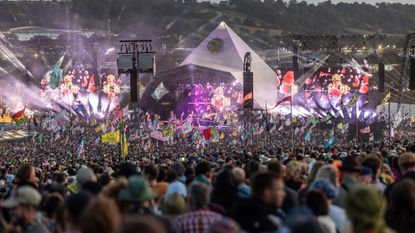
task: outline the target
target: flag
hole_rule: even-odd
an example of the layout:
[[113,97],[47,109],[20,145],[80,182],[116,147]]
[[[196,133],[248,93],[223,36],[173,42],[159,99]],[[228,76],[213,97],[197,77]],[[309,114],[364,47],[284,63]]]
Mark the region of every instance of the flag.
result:
[[211,128],[207,128],[203,130],[203,133],[204,137],[206,140],[207,141],[211,138],[212,134],[212,130]]
[[84,155],[84,138],[81,134],[80,140],[79,138],[79,143],[76,153],[76,158],[79,159],[83,159]]
[[50,75],[50,80],[49,84],[51,89],[56,89],[60,84],[63,79],[63,73],[62,75],[61,65],[64,59],[65,55],[65,53],[57,62],[54,66]]
[[192,130],[192,126],[190,121],[186,121],[182,126],[182,134],[186,135],[187,134],[191,132]]
[[317,117],[313,116],[312,115],[311,120],[312,125],[315,125],[317,122],[316,118]]
[[368,134],[372,131],[371,130],[370,126],[368,126],[360,130],[361,134]]
[[120,140],[120,131],[117,131],[113,132],[109,132],[101,135],[101,139],[103,143],[118,143]]
[[311,131],[308,131],[305,136],[304,139],[304,140],[308,142],[311,141]]
[[381,103],[381,105],[384,105],[390,101],[391,96],[391,92],[388,92],[386,96],[384,98]]
[[211,137],[213,142],[218,142],[219,140],[219,135],[217,131],[216,127],[212,127],[211,132],[212,137],[211,135]]
[[24,121],[25,119],[25,107],[24,109],[12,115],[12,121],[16,122],[16,124],[17,124]]
[[353,105],[355,105],[358,99],[357,92],[356,90],[352,96],[351,96],[350,100],[346,106],[348,108],[353,107]]
[[343,123],[339,123],[337,126],[338,129],[343,129]]
[[152,98],[157,101],[161,100],[165,95],[169,93],[169,90],[165,89],[167,88],[165,87],[163,82],[162,81],[151,95]]
[[284,102],[291,102],[292,101],[292,97],[290,96],[288,96],[284,98],[276,103],[276,105],[272,108],[276,108],[277,107]]
[[328,140],[324,146],[326,147],[330,147],[334,144],[335,138],[333,135],[331,136],[330,136]]
[[121,150],[121,154],[122,158],[125,158],[128,154],[128,148],[127,137],[125,133],[125,124],[126,123],[122,122],[120,128],[120,140]]

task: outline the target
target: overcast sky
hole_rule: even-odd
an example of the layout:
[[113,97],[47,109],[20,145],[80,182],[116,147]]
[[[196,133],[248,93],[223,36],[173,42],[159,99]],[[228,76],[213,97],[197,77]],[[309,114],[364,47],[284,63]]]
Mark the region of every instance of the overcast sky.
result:
[[[393,3],[397,2],[405,4],[415,4],[415,0],[380,0],[382,1],[376,0],[363,0],[365,1],[359,0],[332,0],[333,3],[344,2],[352,3],[357,2],[364,2],[368,3],[373,4],[380,2],[386,2]],[[306,2],[313,3],[323,2],[325,0],[305,0]],[[210,0],[213,2],[219,2],[222,0]],[[301,0],[296,0],[299,1],[303,1]]]

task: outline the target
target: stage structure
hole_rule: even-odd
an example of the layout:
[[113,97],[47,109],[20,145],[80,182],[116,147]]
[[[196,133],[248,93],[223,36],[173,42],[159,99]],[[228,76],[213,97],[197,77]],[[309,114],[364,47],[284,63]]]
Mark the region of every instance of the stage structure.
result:
[[139,73],[153,73],[155,70],[155,53],[152,47],[152,40],[121,40],[117,60],[118,73],[121,74],[126,73],[130,75],[130,102],[132,106],[140,102],[139,101],[140,95],[138,85]]

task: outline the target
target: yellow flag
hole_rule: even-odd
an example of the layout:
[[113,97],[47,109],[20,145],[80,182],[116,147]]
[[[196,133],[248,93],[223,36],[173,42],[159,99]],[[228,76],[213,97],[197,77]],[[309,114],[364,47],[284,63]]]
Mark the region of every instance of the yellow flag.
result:
[[128,154],[128,146],[127,139],[124,133],[124,140],[121,140],[121,153],[123,158],[125,158]]
[[343,123],[339,123],[337,127],[339,129],[343,129]]
[[95,132],[97,132],[97,133],[101,131],[101,127],[99,126],[95,128]]
[[103,143],[116,143],[120,141],[120,132],[118,131],[114,131],[116,132],[111,132],[103,134],[101,137]]
[[384,98],[382,101],[381,105],[384,105],[390,101],[391,96],[391,92],[388,92],[388,93]]

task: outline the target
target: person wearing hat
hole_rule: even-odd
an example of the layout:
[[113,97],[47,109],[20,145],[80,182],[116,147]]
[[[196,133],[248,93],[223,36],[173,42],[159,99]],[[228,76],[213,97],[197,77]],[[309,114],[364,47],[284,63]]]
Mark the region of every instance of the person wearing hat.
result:
[[12,192],[11,196],[3,202],[3,207],[11,210],[11,212],[14,222],[17,226],[21,228],[21,233],[49,233],[47,227],[37,220],[37,209],[41,202],[42,198],[40,193],[34,188],[30,186],[21,186]]
[[344,208],[343,201],[347,193],[348,193],[357,186],[358,182],[358,178],[360,174],[361,169],[361,165],[359,159],[353,156],[351,156],[344,159],[341,166],[340,167],[341,177],[342,179],[339,191],[340,191],[338,196],[332,201],[336,205]]
[[129,177],[128,182],[127,188],[120,192],[118,198],[120,202],[121,206],[121,211],[123,215],[130,215],[134,214],[145,215],[149,215],[153,216],[160,221],[160,222],[165,228],[168,233],[176,232],[168,219],[159,216],[155,214],[154,198],[158,197],[155,191],[151,188],[148,182],[144,177],[135,175]]

